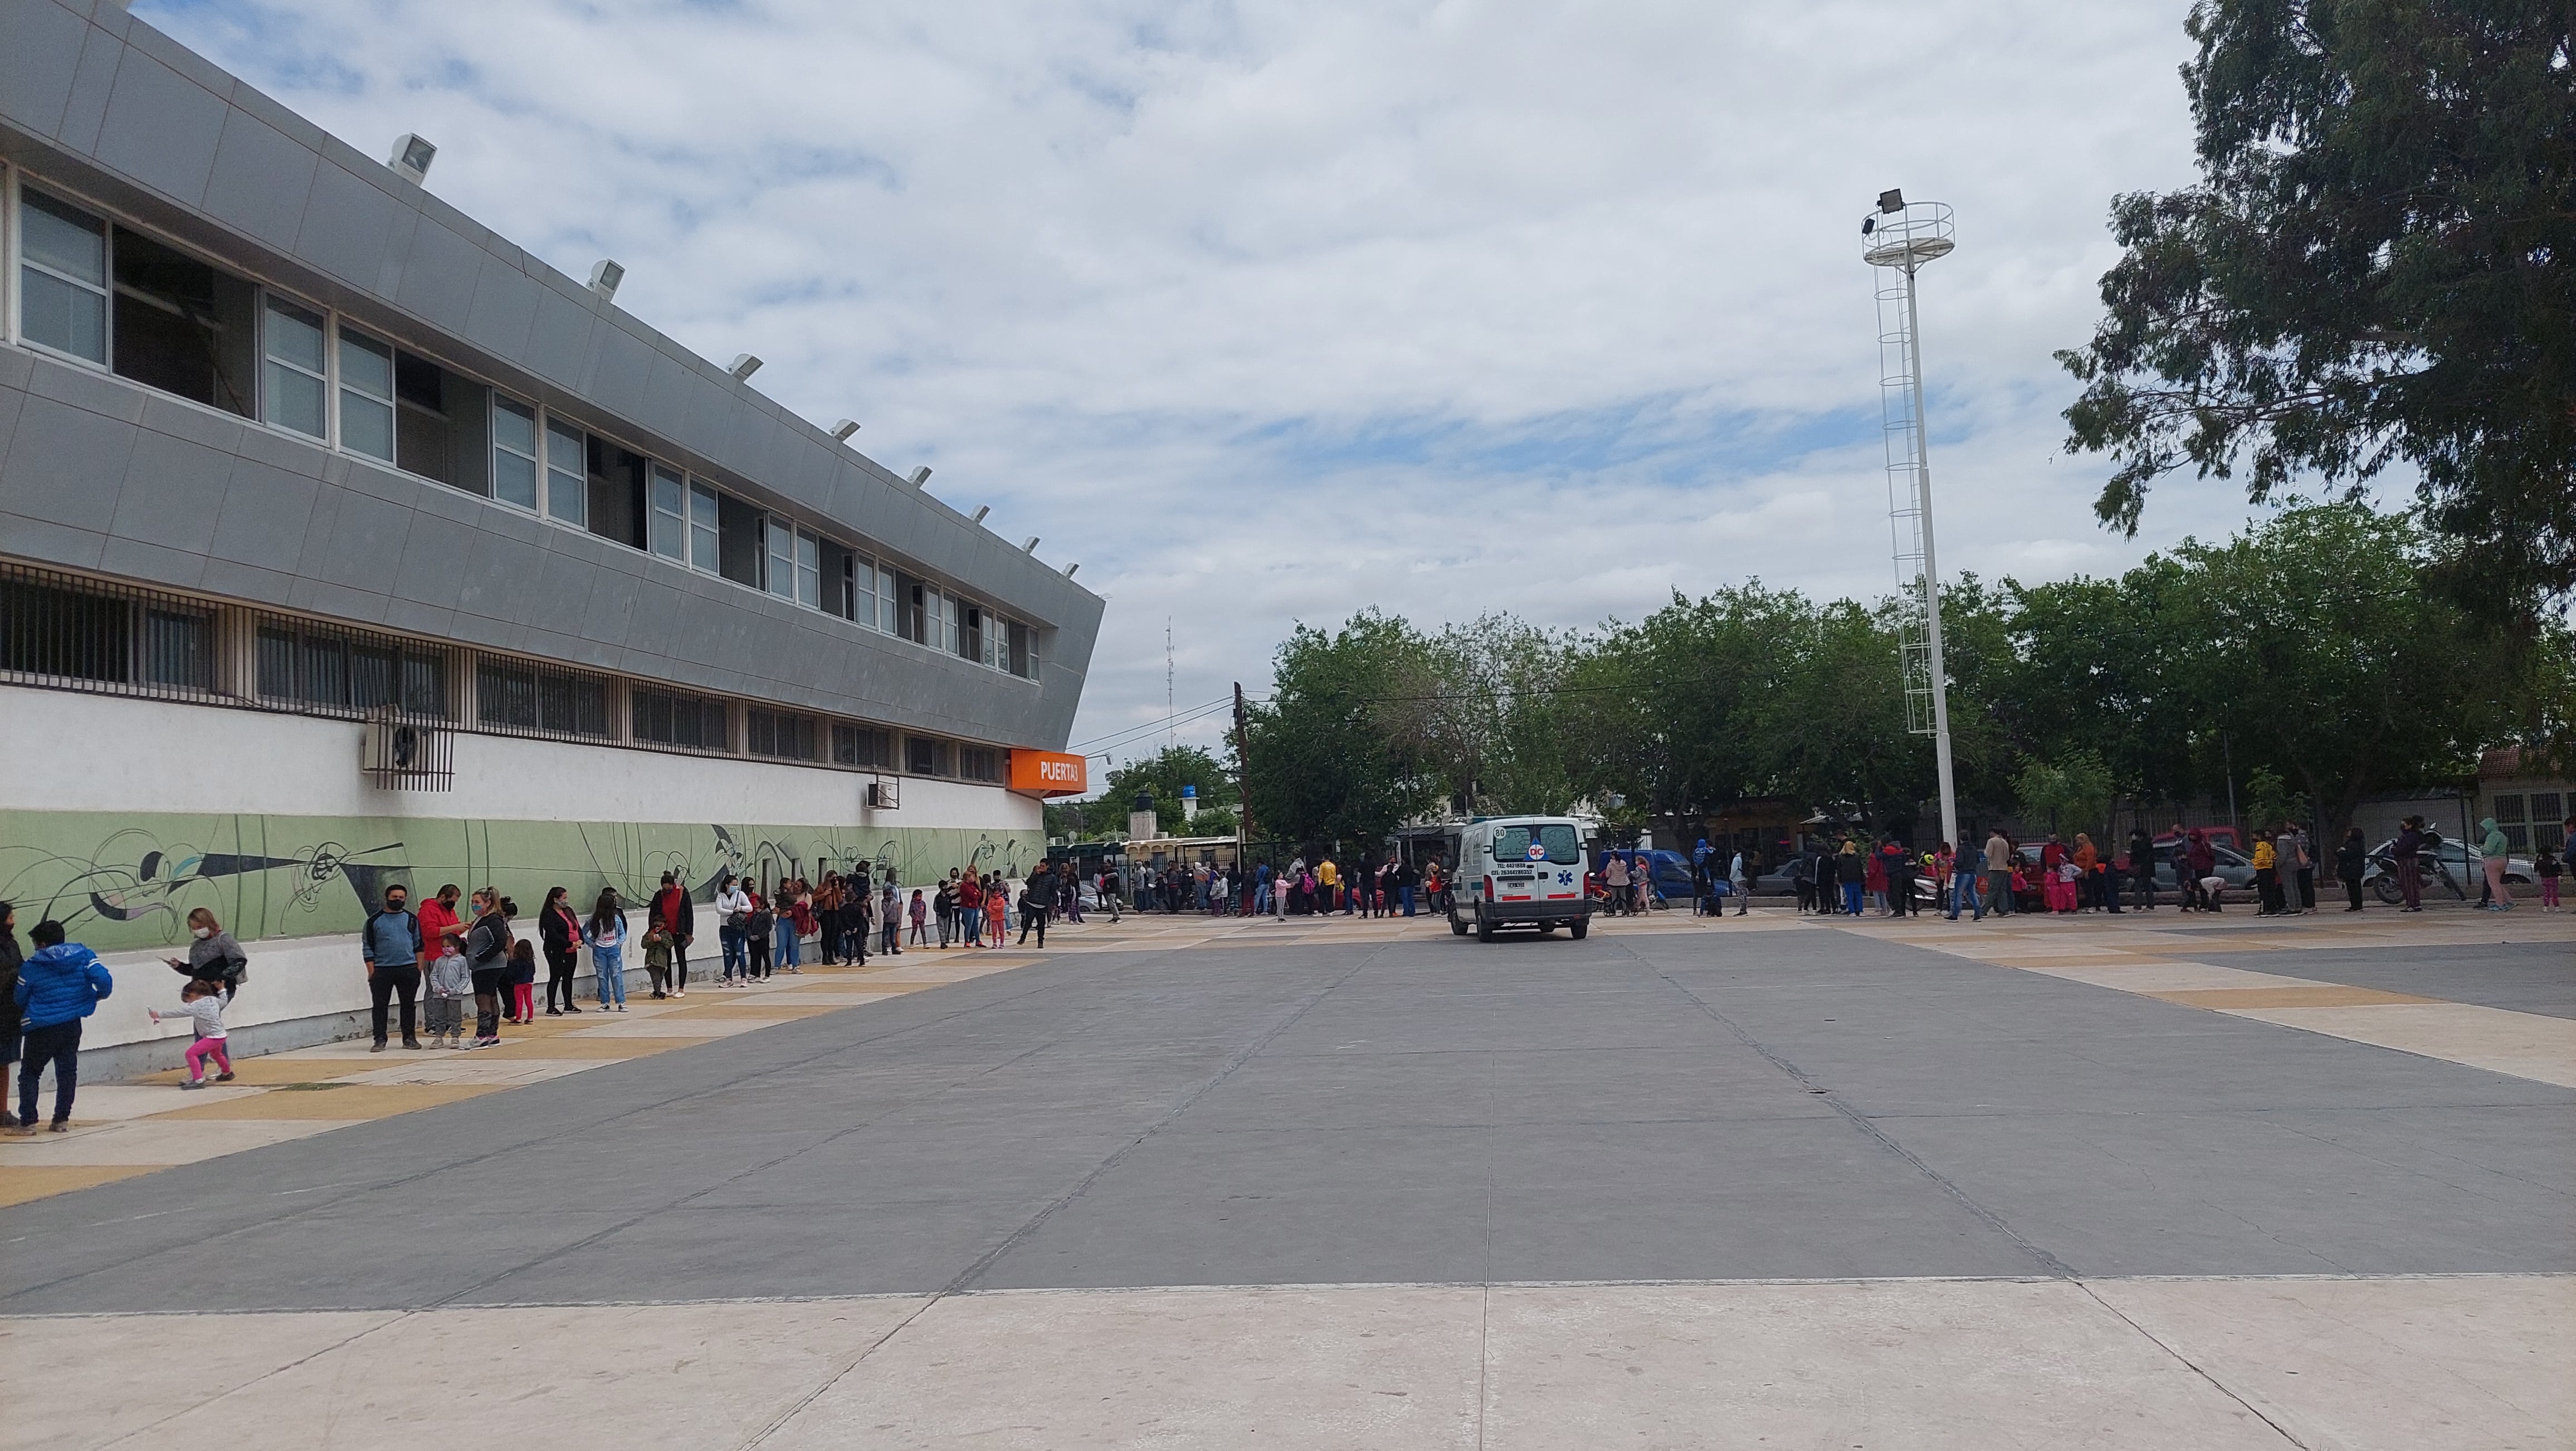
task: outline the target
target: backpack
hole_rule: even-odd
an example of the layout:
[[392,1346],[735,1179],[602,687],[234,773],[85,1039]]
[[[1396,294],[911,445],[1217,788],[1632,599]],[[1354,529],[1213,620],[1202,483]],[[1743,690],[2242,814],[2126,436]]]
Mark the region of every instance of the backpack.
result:
[[775,915],[772,909],[765,905],[747,914],[744,926],[750,932],[757,935],[769,935],[775,928]]

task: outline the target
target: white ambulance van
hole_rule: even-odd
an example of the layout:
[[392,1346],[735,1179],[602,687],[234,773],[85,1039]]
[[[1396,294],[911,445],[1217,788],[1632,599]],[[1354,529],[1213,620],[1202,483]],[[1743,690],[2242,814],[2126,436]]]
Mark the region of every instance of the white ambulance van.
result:
[[1499,928],[1533,927],[1543,935],[1562,925],[1578,940],[1587,935],[1591,904],[1583,824],[1567,816],[1509,816],[1475,820],[1462,828],[1449,917],[1453,934],[1464,935],[1472,927],[1481,942],[1490,942]]

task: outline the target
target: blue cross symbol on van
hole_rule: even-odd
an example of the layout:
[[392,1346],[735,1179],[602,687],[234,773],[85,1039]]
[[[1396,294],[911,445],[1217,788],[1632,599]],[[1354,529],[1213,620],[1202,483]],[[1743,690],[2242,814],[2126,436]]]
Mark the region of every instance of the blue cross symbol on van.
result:
[[1571,870],[1559,872],[1557,880],[1559,885],[1572,885],[1574,878]]

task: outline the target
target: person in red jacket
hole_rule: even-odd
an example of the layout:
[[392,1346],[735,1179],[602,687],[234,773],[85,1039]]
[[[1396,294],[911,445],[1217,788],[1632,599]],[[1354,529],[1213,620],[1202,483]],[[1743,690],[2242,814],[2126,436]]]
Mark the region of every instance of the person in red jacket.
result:
[[672,959],[672,998],[684,998],[686,982],[686,946],[693,939],[694,927],[693,904],[686,888],[680,885],[675,872],[664,872],[650,910],[650,923],[669,934]]

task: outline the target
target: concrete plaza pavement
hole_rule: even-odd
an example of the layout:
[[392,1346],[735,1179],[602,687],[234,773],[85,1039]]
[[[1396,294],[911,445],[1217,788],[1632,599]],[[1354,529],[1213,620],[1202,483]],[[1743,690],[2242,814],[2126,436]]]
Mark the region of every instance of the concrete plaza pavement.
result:
[[0,1209],[0,1445],[170,1445],[249,1434],[272,1446],[394,1446],[446,1433],[558,1445],[1946,1446],[2547,1447],[2576,1443],[2576,1055],[2568,1052],[2576,931],[2532,914],[2293,922],[1820,923],[1775,911],[1721,923],[1609,921],[1589,940],[1458,941],[1430,924],[1158,922],[1065,937],[1044,961],[892,996],[824,984],[806,1007],[671,1047]]

